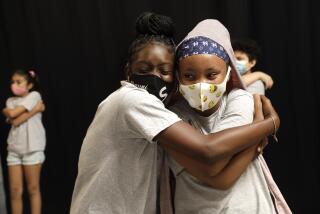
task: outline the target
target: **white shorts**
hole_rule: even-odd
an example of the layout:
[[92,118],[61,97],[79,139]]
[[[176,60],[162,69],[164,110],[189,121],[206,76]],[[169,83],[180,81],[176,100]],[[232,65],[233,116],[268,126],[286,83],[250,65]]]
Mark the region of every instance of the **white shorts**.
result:
[[7,164],[8,166],[13,165],[32,165],[41,164],[44,162],[45,158],[44,152],[42,151],[37,151],[24,154],[19,154],[14,152],[10,152],[9,150],[7,158]]

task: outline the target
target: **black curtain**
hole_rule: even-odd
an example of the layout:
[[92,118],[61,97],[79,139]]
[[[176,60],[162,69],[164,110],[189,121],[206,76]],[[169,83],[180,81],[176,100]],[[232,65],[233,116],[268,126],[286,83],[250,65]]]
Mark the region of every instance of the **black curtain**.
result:
[[[248,37],[256,40],[262,48],[262,55],[258,61],[258,68],[270,74],[274,79],[275,85],[267,94],[280,114],[281,126],[278,135],[280,143],[273,143],[267,147],[265,154],[274,177],[294,213],[314,213],[317,208],[317,197],[319,190],[319,168],[316,163],[320,161],[318,154],[320,142],[316,122],[320,119],[316,111],[319,107],[319,85],[317,80],[320,40],[318,10],[316,1],[301,0],[281,1],[233,0],[163,1],[94,0],[0,0],[0,101],[2,109],[9,94],[9,83],[12,70],[16,68],[34,68],[40,75],[43,96],[46,106],[43,120],[47,134],[46,160],[43,168],[41,181],[43,200],[43,213],[68,213],[76,174],[78,157],[83,138],[99,103],[120,85],[128,47],[134,36],[134,20],[142,11],[152,11],[171,16],[175,22],[177,42],[200,21],[207,18],[219,19],[229,30],[232,38],[243,38]],[[9,128],[1,114],[0,119],[0,148],[7,193],[6,140]]]

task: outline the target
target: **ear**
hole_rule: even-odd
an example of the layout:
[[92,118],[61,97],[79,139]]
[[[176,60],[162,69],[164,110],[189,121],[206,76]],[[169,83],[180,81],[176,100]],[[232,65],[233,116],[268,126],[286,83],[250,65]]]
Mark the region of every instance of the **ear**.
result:
[[130,67],[130,65],[131,64],[127,63],[124,68],[125,76],[126,80],[130,80],[129,79],[132,74]]
[[250,69],[253,68],[256,64],[256,60],[255,59],[250,61],[249,62]]

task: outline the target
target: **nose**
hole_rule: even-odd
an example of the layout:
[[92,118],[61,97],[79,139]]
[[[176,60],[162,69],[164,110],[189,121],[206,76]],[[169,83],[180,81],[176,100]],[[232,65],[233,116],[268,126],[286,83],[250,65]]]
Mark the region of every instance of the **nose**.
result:
[[208,83],[211,81],[207,81],[209,80],[204,76],[200,76],[202,77],[198,77],[200,78],[197,80],[200,84],[200,82],[203,83]]
[[154,75],[162,79],[161,71],[157,68],[156,67],[154,68],[153,69],[150,73],[152,75]]

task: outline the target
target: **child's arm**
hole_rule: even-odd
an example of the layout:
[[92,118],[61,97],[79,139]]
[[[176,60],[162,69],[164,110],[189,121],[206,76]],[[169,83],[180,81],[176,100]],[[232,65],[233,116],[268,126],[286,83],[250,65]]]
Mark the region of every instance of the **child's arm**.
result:
[[45,110],[45,106],[42,101],[38,101],[38,102],[34,108],[30,111],[22,113],[22,114],[15,118],[11,120],[10,119],[10,124],[16,127],[17,126],[18,126],[26,121],[30,118],[37,113],[42,112]]
[[[237,154],[233,157],[229,157],[225,159],[219,160],[209,165],[210,164],[205,165],[189,157],[175,151],[173,151],[168,148],[164,148],[170,155],[175,160],[186,169],[186,171],[195,177],[213,187],[219,189],[225,189],[231,186],[236,181],[251,162],[255,155],[257,146],[251,147]],[[252,96],[248,93],[241,90],[231,92],[228,96],[228,104],[218,129],[224,129],[245,124],[252,122],[252,111],[254,113]],[[259,103],[254,103],[255,110],[256,108],[255,121],[263,120],[263,114],[256,110],[260,109]]]
[[226,190],[232,187],[232,186],[239,178],[246,169],[253,159],[257,157],[258,153],[258,147],[260,146],[260,151],[262,151],[262,147],[261,145],[255,145],[250,147],[239,153],[232,158],[228,164],[218,175],[214,176],[201,176],[197,173],[194,174],[193,172],[189,171],[190,174],[199,179],[199,180],[216,189],[225,190]]
[[27,111],[27,109],[23,106],[18,106],[14,108],[4,108],[2,112],[3,112],[4,116],[8,118],[9,119],[13,119],[17,117],[23,113]]
[[11,120],[19,116],[23,113],[27,111],[32,111],[32,110],[41,99],[41,95],[37,92],[36,91],[32,91],[24,98],[22,102],[21,102],[15,107],[13,107],[9,97],[8,101],[7,99],[6,107],[7,108],[3,109],[3,114],[10,120]]
[[234,184],[254,158],[256,157],[257,153],[257,148],[262,146],[259,144],[250,147],[232,157],[230,157],[217,161],[210,165],[206,165],[167,147],[163,147],[173,159],[177,161],[180,165],[184,166],[185,170],[192,175],[197,178],[201,181],[214,188],[219,189],[228,189]]
[[273,80],[271,76],[263,72],[259,71],[256,71],[254,72],[242,75],[242,79],[245,85],[246,86],[247,86],[258,80],[261,80],[264,84],[267,90],[273,86]]
[[186,169],[186,171],[195,176],[196,177],[209,177],[214,176],[218,174],[225,168],[232,157],[227,157],[224,159],[219,160],[209,165],[210,164],[204,164],[177,151],[166,145],[162,145],[162,146],[169,155],[177,162]]

